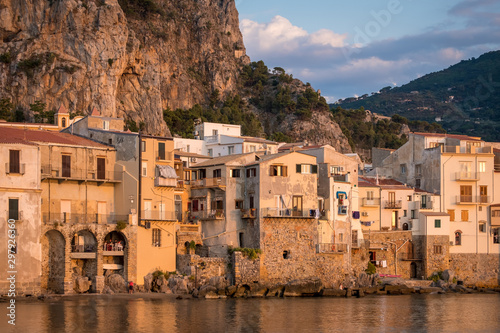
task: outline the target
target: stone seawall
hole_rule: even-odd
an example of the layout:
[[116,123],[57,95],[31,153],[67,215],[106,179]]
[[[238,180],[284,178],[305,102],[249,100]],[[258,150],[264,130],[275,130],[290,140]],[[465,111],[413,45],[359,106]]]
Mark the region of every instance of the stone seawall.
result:
[[481,287],[496,287],[500,285],[500,256],[497,254],[451,254],[450,257],[449,268],[455,272],[457,279],[463,280],[465,285],[475,285]]

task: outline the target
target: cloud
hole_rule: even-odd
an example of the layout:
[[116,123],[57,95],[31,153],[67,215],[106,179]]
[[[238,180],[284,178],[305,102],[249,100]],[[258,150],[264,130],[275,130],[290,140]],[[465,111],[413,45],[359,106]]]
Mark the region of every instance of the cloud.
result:
[[[323,29],[310,33],[281,16],[276,16],[266,23],[258,23],[248,19],[242,20],[240,25],[247,51],[253,61],[262,60],[270,67],[280,66],[304,82],[309,82],[317,89],[321,89],[323,95],[330,101],[351,96],[374,92],[385,86],[397,84],[402,85],[420,76],[446,68],[464,59],[478,56],[485,52],[500,48],[500,6],[497,0],[465,0],[452,7],[448,13],[449,18],[439,26],[429,27],[420,33],[396,38],[389,38],[381,40],[370,40],[361,45],[349,44],[350,36],[327,29]],[[456,24],[458,18],[462,24]]]

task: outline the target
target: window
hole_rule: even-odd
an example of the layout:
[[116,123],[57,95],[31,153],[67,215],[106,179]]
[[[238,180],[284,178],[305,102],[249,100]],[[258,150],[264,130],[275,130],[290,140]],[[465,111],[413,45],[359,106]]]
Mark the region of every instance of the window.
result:
[[257,146],[253,145],[251,146],[250,147],[250,152],[255,152],[256,151],[256,147]]
[[184,180],[189,181],[190,179],[191,172],[188,170],[186,171],[184,171]]
[[470,179],[472,176],[472,162],[468,161],[460,161],[460,176],[461,178]]
[[221,178],[221,169],[216,169],[214,170],[213,171],[213,178]]
[[469,211],[467,210],[462,210],[461,213],[461,221],[465,222],[469,221]]
[[486,222],[479,222],[479,231],[483,233],[486,232]]
[[317,165],[303,164],[296,164],[296,171],[297,173],[308,174],[316,174],[317,172]]
[[206,177],[206,169],[200,169],[199,172],[199,179],[205,179]]
[[441,220],[439,219],[435,219],[434,227],[437,228],[441,228]]
[[492,213],[492,217],[500,217],[500,210],[493,210]]
[[166,155],[165,154],[165,143],[163,142],[158,142],[158,159],[161,160],[165,160]]
[[428,204],[428,199],[426,195],[422,195],[421,198],[421,207],[422,209],[426,209]]
[[493,229],[493,241],[495,244],[499,244],[500,242],[500,235],[499,237],[500,232],[500,228],[497,228]]
[[212,135],[215,136],[219,135],[218,134],[218,130],[217,129],[213,129],[212,131]]
[[478,170],[481,173],[485,173],[486,171],[486,162],[484,161],[479,161]]
[[186,147],[186,151],[189,152],[190,152],[190,145],[187,145]]
[[488,197],[487,186],[480,186],[480,203],[488,203]]
[[373,200],[374,198],[374,191],[367,191],[367,200]]
[[97,179],[105,179],[106,177],[106,159],[104,158],[99,158],[98,156],[97,161]]
[[147,162],[142,162],[142,175],[143,177],[147,177]]
[[239,178],[240,176],[240,169],[231,169],[230,172],[230,177],[233,178]]
[[228,146],[228,155],[234,154],[234,146]]
[[243,200],[235,200],[235,209],[243,209]]
[[242,248],[244,247],[244,234],[243,232],[239,232],[239,247]]
[[71,177],[71,156],[69,155],[62,155],[62,177]]
[[403,217],[406,217],[407,215],[407,210],[403,210]]
[[416,210],[411,210],[411,219],[416,219]]
[[442,254],[442,246],[440,245],[435,245],[434,244],[433,249],[434,254]]
[[256,177],[256,168],[250,168],[246,170],[246,177],[248,178],[252,177]]
[[105,120],[103,122],[103,129],[105,130],[109,130],[109,121]]
[[199,201],[196,199],[192,201],[192,211],[194,212],[199,210]]
[[10,150],[9,153],[9,170],[8,168],[9,173],[20,173],[20,150]]
[[112,145],[112,140],[110,137],[108,140],[108,144],[111,145]]
[[65,128],[66,126],[66,118],[62,118],[62,127]]
[[19,220],[19,199],[15,198],[9,198],[9,210],[8,219]]
[[461,241],[462,233],[461,231],[456,231],[455,234],[455,245],[461,245]]
[[213,157],[213,149],[208,149],[208,156]]
[[406,164],[401,164],[400,167],[400,172],[402,175],[406,174]]
[[143,139],[141,142],[141,148],[142,152],[146,152],[146,143]]
[[421,188],[421,179],[419,178],[418,177],[415,181],[415,185],[417,188]]
[[468,185],[461,185],[460,188],[460,202],[472,202],[472,186]]
[[[407,196],[407,201],[412,201],[412,196],[410,195]],[[394,200],[395,202],[395,198],[394,196]]]
[[283,253],[283,258],[285,259],[289,259],[291,258],[291,254],[290,250],[284,250]]
[[341,175],[344,170],[345,169],[341,166],[330,166],[330,174],[337,175]]
[[286,177],[287,175],[287,166],[281,165],[271,165],[270,168],[270,176],[282,176]]
[[155,228],[153,228],[152,231],[152,245],[155,247],[161,247],[161,229]]
[[251,209],[255,208],[254,205],[254,197],[255,196],[251,195],[249,197],[249,208]]
[[422,166],[421,164],[417,164],[416,166],[415,164],[415,175],[418,176],[422,174]]
[[447,212],[450,216],[450,221],[455,221],[455,210],[447,210]]

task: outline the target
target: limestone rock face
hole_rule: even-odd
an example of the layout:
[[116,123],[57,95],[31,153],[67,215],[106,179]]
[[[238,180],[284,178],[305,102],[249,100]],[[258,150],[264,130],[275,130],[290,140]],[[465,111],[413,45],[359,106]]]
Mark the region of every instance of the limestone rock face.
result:
[[233,0],[156,0],[149,2],[136,2],[124,0],[0,0],[0,34],[3,41],[0,45],[0,53],[5,61],[0,62],[0,98],[10,98],[14,104],[29,109],[29,104],[37,100],[47,103],[47,110],[57,109],[62,105],[72,112],[80,111],[88,115],[95,107],[102,115],[125,117],[138,123],[144,122],[146,133],[156,135],[170,135],[169,131],[163,121],[162,113],[165,108],[187,108],[207,101],[212,91],[218,88],[221,98],[237,90],[238,67],[248,62],[238,24],[238,14]]
[[323,288],[322,280],[314,278],[310,278],[312,279],[296,280],[290,281],[285,287],[284,296],[292,296],[316,295],[320,294],[320,293]]
[[109,287],[114,293],[127,292],[127,285],[125,279],[119,274],[113,274],[106,277],[105,284],[105,285]]
[[74,287],[74,291],[77,293],[84,293],[88,291],[89,291],[90,287],[91,287],[92,283],[88,278],[89,277],[78,276],[74,276],[74,284],[73,282]]

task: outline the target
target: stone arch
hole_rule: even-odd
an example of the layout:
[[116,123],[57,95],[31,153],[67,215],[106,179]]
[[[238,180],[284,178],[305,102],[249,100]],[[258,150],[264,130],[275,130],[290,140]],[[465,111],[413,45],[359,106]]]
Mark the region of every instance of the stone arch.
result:
[[105,277],[114,274],[120,274],[126,281],[128,276],[128,270],[127,268],[130,248],[129,250],[128,241],[126,235],[119,231],[113,230],[105,235],[102,242],[103,258],[103,271]]
[[50,293],[64,294],[65,263],[66,261],[65,255],[66,239],[60,231],[52,229],[46,232],[42,237],[41,244],[42,242],[42,274],[41,285],[42,289]]

